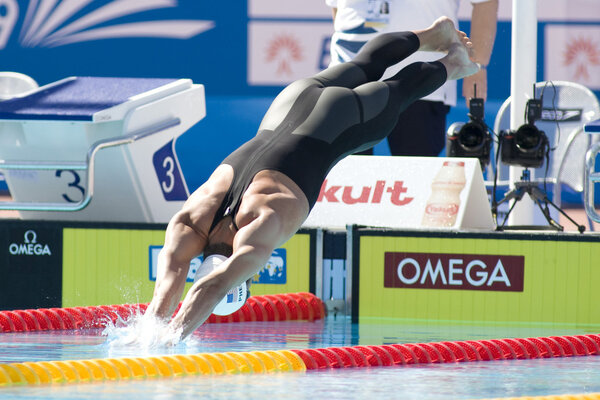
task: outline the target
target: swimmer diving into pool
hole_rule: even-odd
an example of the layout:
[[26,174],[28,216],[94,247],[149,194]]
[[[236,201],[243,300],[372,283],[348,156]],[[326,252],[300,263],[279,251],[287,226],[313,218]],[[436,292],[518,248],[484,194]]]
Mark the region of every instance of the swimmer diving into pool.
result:
[[[263,119],[256,136],[229,155],[202,186],[195,191],[168,224],[164,246],[159,255],[157,277],[153,298],[145,314],[165,320],[171,317],[181,299],[191,260],[199,255],[221,254],[228,257],[220,266],[196,282],[189,290],[178,313],[169,323],[171,332],[181,332],[180,339],[186,338],[209,317],[214,308],[230,289],[246,281],[264,266],[274,250],[294,235],[301,226],[317,199],[322,183],[330,169],[345,156],[372,146],[386,137],[395,125],[398,114],[414,101],[431,93],[448,80],[459,79],[477,72],[480,67],[469,59],[469,52],[472,44],[466,34],[457,30],[450,19],[442,17],[428,28],[420,31],[382,34],[365,45],[354,60],[327,69],[311,77],[293,82],[276,97]],[[387,67],[398,63],[418,50],[446,52],[446,56],[435,62],[417,62],[409,65],[387,80],[379,81]]]

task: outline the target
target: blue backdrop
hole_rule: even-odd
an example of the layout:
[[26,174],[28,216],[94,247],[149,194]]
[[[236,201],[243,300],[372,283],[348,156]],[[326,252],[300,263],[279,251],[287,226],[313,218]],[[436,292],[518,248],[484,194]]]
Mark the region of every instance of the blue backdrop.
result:
[[[274,96],[281,90],[282,86],[255,86],[247,84],[248,45],[248,25],[252,20],[248,15],[246,2],[227,3],[192,0],[147,0],[145,10],[115,13],[117,1],[101,0],[82,2],[75,9],[66,10],[66,1],[57,1],[53,9],[46,14],[41,3],[36,0],[1,0],[0,5],[0,70],[21,72],[30,76],[42,85],[70,76],[98,76],[176,78],[190,78],[205,85],[207,100],[207,117],[181,137],[176,148],[190,191],[199,186],[230,151],[254,135],[262,117]],[[497,38],[488,72],[489,76],[488,101],[486,108],[486,121],[491,125],[499,105],[510,95],[510,22],[499,22]],[[124,27],[162,21],[177,21],[182,25],[187,22],[208,24],[211,28],[185,38],[172,38],[163,31],[155,33],[158,37],[138,34],[134,37],[117,33],[105,33],[116,26]],[[52,40],[61,29],[87,22],[88,40],[78,42],[77,36],[62,35],[68,41]],[[448,123],[467,120],[467,108],[459,97],[459,105],[450,112]],[[539,26],[538,60],[543,60],[543,22]],[[323,18],[293,19],[293,22],[331,22],[325,14]],[[326,35],[319,45],[323,47],[319,54],[326,55],[328,43]],[[387,154],[386,145],[379,145],[375,151],[379,154]],[[469,22],[461,22],[460,28],[469,32]],[[538,71],[538,81],[543,77],[543,66]],[[328,61],[324,57],[316,63],[323,65]],[[38,39],[27,41],[28,35]],[[142,28],[148,30],[151,24]]]

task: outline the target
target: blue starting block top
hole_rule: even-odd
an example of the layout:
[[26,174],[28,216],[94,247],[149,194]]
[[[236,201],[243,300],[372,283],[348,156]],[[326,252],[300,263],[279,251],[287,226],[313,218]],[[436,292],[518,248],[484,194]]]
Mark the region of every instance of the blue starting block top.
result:
[[584,130],[587,133],[600,133],[600,119],[591,122],[585,125]]
[[176,81],[175,79],[121,78],[87,77],[70,77],[40,88],[29,95],[0,102],[0,119],[41,120],[92,121],[95,113],[126,102],[132,97]]

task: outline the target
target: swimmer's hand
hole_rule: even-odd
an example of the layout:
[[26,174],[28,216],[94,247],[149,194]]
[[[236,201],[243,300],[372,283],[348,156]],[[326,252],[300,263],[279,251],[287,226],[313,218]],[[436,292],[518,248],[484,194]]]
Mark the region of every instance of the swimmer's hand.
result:
[[152,316],[146,315],[137,316],[131,320],[123,327],[109,326],[103,331],[103,335],[107,337],[107,343],[112,347],[131,347],[148,348],[171,347],[175,346],[181,343],[181,336],[182,330],[174,330],[164,321]]

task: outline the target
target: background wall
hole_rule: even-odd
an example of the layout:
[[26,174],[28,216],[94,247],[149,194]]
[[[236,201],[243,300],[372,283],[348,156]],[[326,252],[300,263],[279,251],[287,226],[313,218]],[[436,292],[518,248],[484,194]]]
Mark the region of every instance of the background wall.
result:
[[[0,70],[21,72],[31,76],[41,85],[72,75],[189,78],[206,86],[207,100],[207,117],[177,141],[177,150],[189,188],[193,190],[204,181],[215,166],[235,147],[254,135],[262,117],[274,96],[290,81],[315,73],[328,64],[329,36],[332,30],[331,13],[322,0],[251,0],[229,3],[192,0],[76,0],[0,0]],[[538,32],[538,79],[568,80],[582,83],[600,94],[600,3],[596,0],[538,0],[539,17]],[[511,0],[500,0],[500,19],[496,43],[488,72],[490,77],[486,121],[491,125],[499,104],[509,96],[510,78]],[[451,113],[448,122],[467,121],[466,108],[461,101]],[[461,29],[469,31],[470,2],[461,2]],[[386,154],[387,146],[377,146],[377,154]]]

